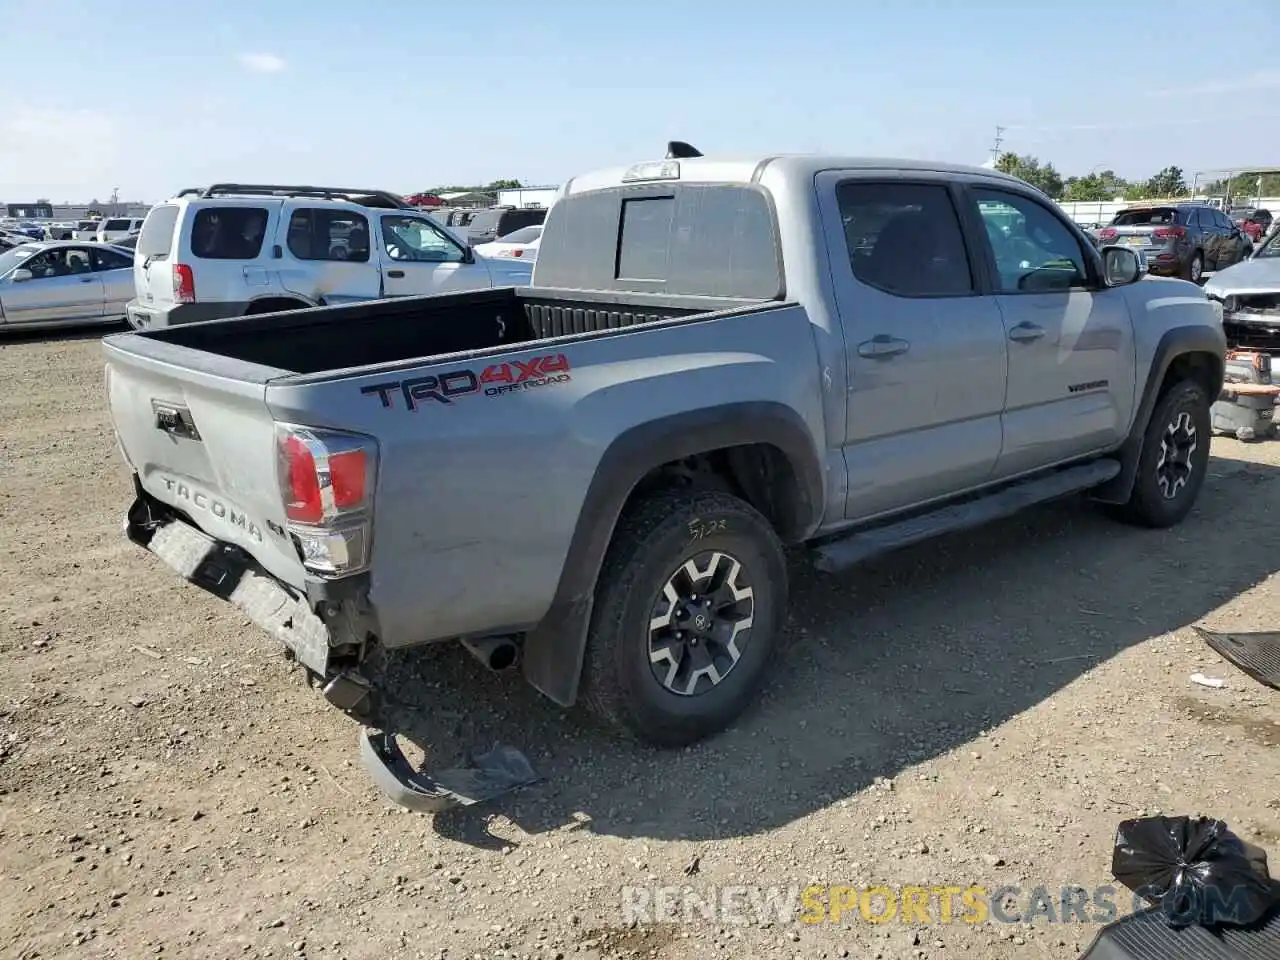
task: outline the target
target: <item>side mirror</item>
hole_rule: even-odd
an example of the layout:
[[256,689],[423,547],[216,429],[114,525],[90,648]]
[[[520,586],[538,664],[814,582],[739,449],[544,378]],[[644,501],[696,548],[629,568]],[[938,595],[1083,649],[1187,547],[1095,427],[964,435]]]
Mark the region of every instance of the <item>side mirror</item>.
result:
[[20,268],[13,271],[11,275],[11,280],[14,282],[23,282],[33,280],[33,274],[29,269]]
[[1116,287],[1134,283],[1147,274],[1147,264],[1145,258],[1136,250],[1130,247],[1117,245],[1108,245],[1101,248],[1103,263],[1105,284],[1109,287]]

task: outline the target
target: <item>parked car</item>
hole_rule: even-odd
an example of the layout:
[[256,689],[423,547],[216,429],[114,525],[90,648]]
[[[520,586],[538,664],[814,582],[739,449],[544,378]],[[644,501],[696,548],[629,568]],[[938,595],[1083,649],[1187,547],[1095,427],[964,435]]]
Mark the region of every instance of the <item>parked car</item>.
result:
[[530,261],[535,261],[542,231],[542,224],[519,229],[494,241],[477,245],[473,248],[477,255],[493,258],[518,258]]
[[1232,222],[1248,235],[1255,245],[1261,241],[1272,225],[1272,216],[1269,211],[1254,207],[1233,207],[1226,213]]
[[0,253],[0,330],[43,328],[94,322],[114,323],[124,319],[126,302],[133,296],[132,253],[112,246],[71,241],[32,241]]
[[135,250],[140,231],[131,233],[126,237],[114,243],[113,246],[122,249],[127,250],[131,252]]
[[[1093,246],[1051,200],[1021,181],[989,170],[922,162],[786,156],[660,160],[574,179],[548,214],[532,286],[295,311],[287,324],[265,317],[117,335],[105,339],[110,414],[136,489],[126,534],[190,580],[228,598],[290,648],[335,703],[360,715],[373,691],[360,666],[371,651],[456,639],[491,669],[513,666],[557,704],[585,703],[626,734],[668,747],[720,731],[758,697],[783,630],[788,592],[784,544],[805,545],[818,568],[836,572],[880,552],[1012,513],[1030,504],[1086,490],[1137,524],[1167,528],[1188,515],[1209,470],[1210,405],[1222,389],[1225,346],[1220,315],[1199,288],[1178,280],[1146,281],[1134,249]],[[439,807],[386,732],[363,739],[363,756],[378,784],[403,804]]]
[[1206,204],[1194,203],[1177,203],[1151,206],[1140,205],[1121,210],[1097,236],[1103,244],[1127,244],[1141,248],[1154,275],[1175,276],[1199,283],[1207,273],[1224,269],[1248,258],[1252,253],[1252,244],[1247,235],[1220,210]]
[[217,184],[204,190],[187,191],[149,211],[136,246],[136,299],[128,306],[129,323],[138,328],[385,298],[528,284],[532,267],[519,261],[477,257],[462,238],[398,197],[382,191],[264,185]]
[[467,242],[473,247],[485,243],[491,242],[525,227],[543,224],[547,211],[543,209],[494,208],[477,211],[466,227]]
[[109,243],[125,238],[131,233],[139,231],[143,224],[145,218],[109,218],[100,222],[97,229],[96,240],[101,243]]
[[1260,348],[1270,351],[1280,350],[1280,231],[1272,231],[1250,260],[1222,271],[1207,281],[1204,288],[1207,295],[1222,304],[1224,329],[1229,342],[1235,346]]
[[82,220],[77,223],[73,239],[80,241],[95,241],[100,227],[103,221],[90,219],[88,220]]

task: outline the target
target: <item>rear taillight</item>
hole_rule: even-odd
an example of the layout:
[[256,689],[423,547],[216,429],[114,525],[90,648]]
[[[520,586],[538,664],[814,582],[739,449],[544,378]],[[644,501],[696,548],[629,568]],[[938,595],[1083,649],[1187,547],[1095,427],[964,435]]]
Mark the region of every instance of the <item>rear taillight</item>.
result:
[[523,253],[523,248],[516,248],[511,252],[511,256],[517,258],[522,257]]
[[1185,237],[1186,233],[1185,227],[1179,225],[1158,227],[1153,230],[1153,237],[1160,239],[1181,239]]
[[1115,239],[1118,235],[1118,231],[1113,228],[1105,228],[1098,232],[1099,240],[1110,240]]
[[362,571],[368,564],[371,543],[372,503],[376,480],[378,453],[376,441],[366,436],[277,424],[278,479],[289,531],[306,569],[323,577],[341,577]]
[[173,264],[172,269],[173,292],[176,303],[194,303],[196,299],[194,277],[191,266],[184,264]]

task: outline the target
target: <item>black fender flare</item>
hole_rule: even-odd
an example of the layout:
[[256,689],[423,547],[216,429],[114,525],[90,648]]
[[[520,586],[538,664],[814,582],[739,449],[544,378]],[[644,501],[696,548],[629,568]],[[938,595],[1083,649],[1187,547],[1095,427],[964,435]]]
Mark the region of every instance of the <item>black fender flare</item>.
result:
[[1153,353],[1148,375],[1128,434],[1118,453],[1122,472],[1094,492],[1093,498],[1104,503],[1122,504],[1128,501],[1135,481],[1145,433],[1169,369],[1178,357],[1193,353],[1207,353],[1217,358],[1218,363],[1210,389],[1210,402],[1215,402],[1221,391],[1225,375],[1226,338],[1222,328],[1206,325],[1192,325],[1171,328],[1162,335]]
[[778,531],[785,541],[805,540],[821,522],[824,505],[824,468],[809,428],[793,409],[776,402],[739,402],[695,410],[647,421],[622,433],[605,449],[583,501],[552,604],[539,623],[525,635],[521,673],[534,687],[560,705],[568,707],[575,703],[584,658],[597,578],[617,522],[628,498],[645,475],[666,463],[723,448],[752,444],[769,444],[781,451],[795,475],[797,494]]

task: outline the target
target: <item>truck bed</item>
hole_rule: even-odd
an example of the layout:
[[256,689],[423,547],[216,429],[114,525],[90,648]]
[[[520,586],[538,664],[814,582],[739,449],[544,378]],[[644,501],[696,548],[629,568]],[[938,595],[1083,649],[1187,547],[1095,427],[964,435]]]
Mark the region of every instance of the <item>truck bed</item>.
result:
[[502,288],[443,295],[392,299],[168,327],[137,334],[147,338],[284,371],[309,374],[521,344],[549,338],[582,335],[749,305],[756,301],[695,297],[652,296],[538,288]]

